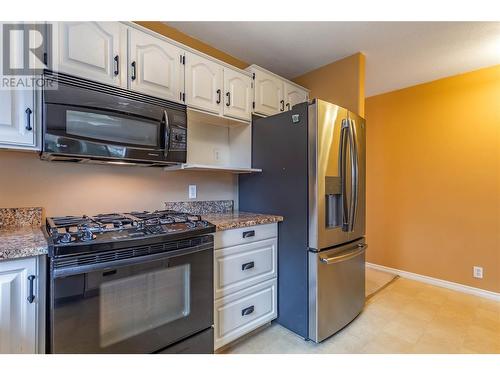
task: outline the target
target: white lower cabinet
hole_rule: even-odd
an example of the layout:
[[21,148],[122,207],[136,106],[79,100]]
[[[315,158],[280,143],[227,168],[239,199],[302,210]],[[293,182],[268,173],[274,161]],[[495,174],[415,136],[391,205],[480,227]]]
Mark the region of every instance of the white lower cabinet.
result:
[[39,293],[39,285],[37,260],[36,256],[27,258],[0,261],[0,353],[19,353],[32,354],[37,353],[38,346],[37,344],[38,336],[37,331],[38,327],[37,320],[40,301]]
[[215,333],[214,337],[215,343],[215,349],[219,348],[272,320],[277,317],[277,281],[275,278],[242,290],[215,301],[214,310]]
[[215,233],[214,278],[214,319],[215,333],[214,338],[215,350],[271,321],[277,317],[277,224],[266,224],[223,231]]

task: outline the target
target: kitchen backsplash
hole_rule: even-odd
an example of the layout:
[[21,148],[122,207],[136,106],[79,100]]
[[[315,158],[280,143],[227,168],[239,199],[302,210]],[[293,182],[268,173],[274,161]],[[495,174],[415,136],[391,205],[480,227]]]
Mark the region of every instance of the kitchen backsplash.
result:
[[42,219],[42,207],[28,207],[26,208],[0,208],[0,229],[4,228],[21,227],[29,226],[30,227],[40,227]]
[[215,200],[213,201],[191,201],[169,202],[165,202],[165,209],[196,214],[221,213],[228,213],[233,211],[234,207],[234,200]]

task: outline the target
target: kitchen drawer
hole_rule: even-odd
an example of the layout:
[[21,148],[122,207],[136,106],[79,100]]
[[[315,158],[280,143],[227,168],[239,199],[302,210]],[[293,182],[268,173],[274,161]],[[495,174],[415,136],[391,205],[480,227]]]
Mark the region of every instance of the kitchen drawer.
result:
[[277,223],[272,223],[270,224],[265,224],[248,227],[232,229],[218,232],[215,233],[214,240],[214,248],[217,249],[258,241],[270,238],[277,237],[278,233],[277,227]]
[[216,299],[272,278],[277,277],[277,238],[272,238],[261,241],[220,249],[215,251],[214,262],[214,275],[215,297]]
[[215,301],[214,310],[215,340],[215,350],[243,335],[272,320],[277,317],[277,279],[272,279],[230,295]]

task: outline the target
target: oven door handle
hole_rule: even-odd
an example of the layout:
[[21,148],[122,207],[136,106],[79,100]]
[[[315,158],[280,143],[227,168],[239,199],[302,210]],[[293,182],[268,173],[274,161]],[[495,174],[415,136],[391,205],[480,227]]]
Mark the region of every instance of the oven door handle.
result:
[[104,270],[112,268],[116,268],[159,260],[173,258],[207,250],[211,250],[213,246],[213,242],[210,242],[191,247],[159,253],[117,260],[106,262],[62,268],[56,268],[51,265],[54,278],[59,278],[91,272]]

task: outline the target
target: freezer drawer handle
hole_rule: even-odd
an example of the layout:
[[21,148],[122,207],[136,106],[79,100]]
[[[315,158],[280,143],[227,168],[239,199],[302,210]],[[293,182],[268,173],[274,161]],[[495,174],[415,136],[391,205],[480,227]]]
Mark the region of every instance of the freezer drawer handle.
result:
[[250,230],[252,231],[247,231],[242,233],[243,238],[245,238],[254,237],[255,235],[255,230]]
[[342,255],[329,258],[320,258],[320,262],[327,264],[332,264],[337,263],[351,259],[359,255],[365,251],[368,246],[367,244],[358,244],[357,248],[355,251],[345,254]]
[[253,261],[246,263],[242,264],[241,268],[243,271],[246,270],[253,268],[254,268],[254,262]]
[[254,305],[250,306],[246,308],[245,308],[241,311],[241,315],[244,316],[252,314],[254,311]]

